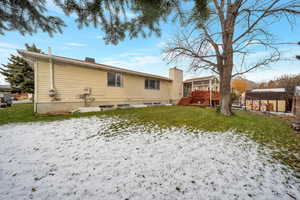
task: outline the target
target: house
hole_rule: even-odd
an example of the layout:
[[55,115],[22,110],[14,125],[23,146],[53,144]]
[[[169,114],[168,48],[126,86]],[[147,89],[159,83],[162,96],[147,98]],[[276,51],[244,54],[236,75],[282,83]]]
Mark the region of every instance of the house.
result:
[[215,76],[208,76],[204,77],[200,77],[196,78],[188,79],[183,82],[183,95],[184,97],[180,100],[178,104],[181,105],[189,105],[210,106],[214,106],[219,105],[220,101],[219,86],[219,79]]
[[10,85],[0,85],[0,92],[11,92],[12,89]]
[[247,91],[243,96],[244,98],[244,103],[247,110],[261,111],[280,112],[291,112],[292,108],[293,97],[292,97],[286,92],[285,88],[271,88],[269,89],[255,89]]
[[169,69],[169,78],[165,77],[111,66],[108,65],[95,63],[94,59],[88,58],[84,61],[70,58],[52,55],[50,50],[48,54],[37,53],[21,50],[17,50],[21,55],[32,64],[34,71],[35,86],[34,99],[34,110],[38,113],[50,113],[71,111],[80,107],[86,106],[101,107],[119,107],[129,105],[178,103],[182,96],[182,90],[183,74],[182,70],[175,68]]
[[196,78],[188,79],[183,82],[183,87],[184,95],[185,97],[190,95],[192,91],[197,91],[195,90],[204,91],[219,91],[219,78],[218,80],[217,76],[207,76],[205,77],[200,77]]

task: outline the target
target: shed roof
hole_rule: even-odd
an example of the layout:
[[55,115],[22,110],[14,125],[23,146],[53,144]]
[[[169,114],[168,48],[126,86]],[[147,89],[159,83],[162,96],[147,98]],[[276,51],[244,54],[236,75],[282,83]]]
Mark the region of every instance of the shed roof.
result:
[[269,88],[265,89],[254,89],[249,92],[286,92],[285,88]]
[[250,90],[246,92],[246,98],[254,99],[265,100],[286,100],[287,98],[291,98],[289,94],[286,92],[285,88],[268,88],[266,89],[256,89]]
[[93,68],[105,70],[110,70],[124,73],[136,75],[146,77],[154,78],[163,80],[172,81],[172,80],[166,77],[156,75],[152,74],[135,71],[117,67],[112,66],[104,64],[88,62],[83,60],[76,59],[59,56],[52,55],[40,53],[37,53],[24,50],[17,50],[23,57],[30,58],[50,59],[52,59],[55,61],[72,64],[79,65],[79,66]]

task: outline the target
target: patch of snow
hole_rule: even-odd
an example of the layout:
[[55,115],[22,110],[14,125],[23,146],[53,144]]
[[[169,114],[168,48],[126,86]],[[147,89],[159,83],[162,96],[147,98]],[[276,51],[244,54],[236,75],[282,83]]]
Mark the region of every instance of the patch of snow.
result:
[[91,117],[44,123],[15,124],[0,126],[0,199],[103,199],[107,200],[114,199],[171,199],[273,199],[300,199],[300,187],[291,170],[272,159],[267,150],[247,138],[231,132],[191,132],[184,128],[159,129],[158,127],[128,125],[126,121],[113,118],[103,118]]
[[81,107],[76,110],[76,111],[81,113],[92,112],[97,112],[102,111],[100,107]]
[[268,112],[275,115],[289,116],[292,117],[295,115],[293,113],[287,112],[289,113],[281,112]]
[[286,91],[285,88],[269,88],[267,89],[254,89],[250,91],[252,92],[285,92]]
[[21,104],[28,103],[32,103],[33,101],[29,99],[24,99],[26,100],[21,100],[13,101],[13,104]]
[[149,107],[147,105],[132,105],[133,108],[140,108]]

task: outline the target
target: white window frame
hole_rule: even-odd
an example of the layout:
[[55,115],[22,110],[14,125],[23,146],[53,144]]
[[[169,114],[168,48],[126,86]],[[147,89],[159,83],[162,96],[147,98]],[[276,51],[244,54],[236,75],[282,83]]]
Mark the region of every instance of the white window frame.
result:
[[[145,83],[144,87],[145,89],[150,90],[160,90],[160,80],[154,79],[150,79],[146,78],[148,79],[145,79],[144,85]],[[149,82],[150,84],[150,81],[155,81],[155,88],[151,88],[148,86],[150,86]],[[149,87],[146,87],[146,83],[147,81],[147,86]]]
[[[123,74],[121,72],[109,71],[107,73],[107,86],[110,87],[123,87]],[[114,73],[115,75],[114,80],[115,78],[115,82],[114,85],[110,85],[109,82],[109,73]],[[118,76],[120,76],[120,85],[117,84]]]

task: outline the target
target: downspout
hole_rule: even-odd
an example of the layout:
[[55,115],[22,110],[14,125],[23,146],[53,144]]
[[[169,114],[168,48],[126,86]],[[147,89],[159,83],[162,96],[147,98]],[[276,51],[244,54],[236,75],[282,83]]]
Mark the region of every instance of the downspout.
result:
[[53,90],[54,90],[54,81],[53,66],[52,51],[50,47],[48,47],[49,63],[49,70],[50,78],[49,76],[50,80],[50,91]]
[[34,104],[34,113],[38,112],[37,111],[37,107],[38,95],[38,61],[36,58],[34,61],[34,100],[33,98]]
[[54,85],[54,68],[52,54],[50,46],[48,49],[49,65],[49,83],[50,87],[49,92],[49,97],[53,100],[51,101],[56,101],[58,100],[57,96],[57,92]]

